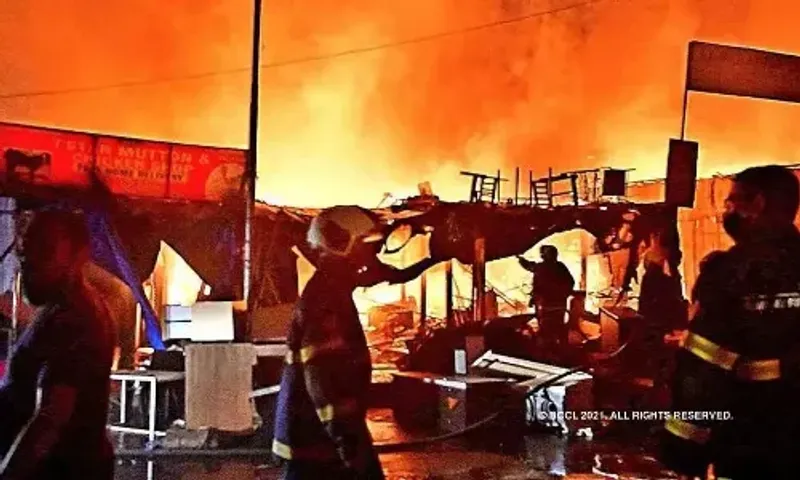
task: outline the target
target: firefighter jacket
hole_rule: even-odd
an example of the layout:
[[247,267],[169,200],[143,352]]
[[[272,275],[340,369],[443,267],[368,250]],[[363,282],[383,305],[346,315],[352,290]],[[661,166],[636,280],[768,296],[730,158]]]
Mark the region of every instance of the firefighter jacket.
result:
[[320,461],[324,462],[360,458],[373,452],[372,440],[366,425],[368,394],[371,383],[371,360],[365,337],[352,296],[352,289],[322,270],[318,270],[307,284],[296,306],[288,337],[288,352],[282,376],[276,414],[273,453],[286,460]]
[[705,264],[695,287],[697,308],[682,349],[677,355],[672,390],[672,412],[666,422],[661,454],[668,467],[687,475],[704,476],[710,463],[720,477],[745,478],[786,478],[780,473],[798,460],[799,433],[797,407],[800,402],[798,355],[800,347],[800,234],[793,228],[762,235],[760,239],[738,244]]

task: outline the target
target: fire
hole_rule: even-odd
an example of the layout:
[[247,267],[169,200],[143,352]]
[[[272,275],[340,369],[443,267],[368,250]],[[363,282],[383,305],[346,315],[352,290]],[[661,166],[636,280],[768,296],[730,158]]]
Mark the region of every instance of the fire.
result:
[[[531,288],[531,273],[523,269],[513,257],[489,262],[486,267],[486,286],[498,295],[498,309],[501,316],[526,312]],[[369,310],[376,306],[398,302],[404,297],[412,300],[417,307],[414,318],[420,319],[422,290],[420,279],[416,279],[403,286],[382,284],[374,287],[358,289],[353,295],[363,323],[366,324]],[[585,253],[581,247],[582,236],[590,235],[573,231],[556,235],[540,243],[558,246],[560,253],[560,259],[566,264],[576,281],[576,289],[580,288],[579,283],[582,275],[581,256]],[[435,319],[444,319],[446,315],[446,277],[444,264],[440,264],[426,271],[426,316]],[[453,261],[453,309],[463,310],[471,307],[472,277],[470,266]],[[381,261],[399,268],[411,265],[427,254],[427,239],[418,236],[400,252],[393,255],[381,255]],[[587,291],[594,292],[609,286],[611,273],[603,257],[594,256],[587,264],[586,275]],[[302,290],[313,272],[313,266],[301,256],[298,260],[299,283],[298,288]],[[539,244],[525,253],[526,258],[539,261]],[[587,299],[587,309],[596,310],[597,305]]]
[[[412,192],[417,182],[429,179],[443,199],[464,199],[467,186],[457,177],[460,169],[492,171],[500,167],[508,177],[516,164],[543,174],[550,165],[562,170],[607,165],[637,168],[636,178],[663,177],[667,140],[680,132],[686,50],[691,39],[746,45],[786,52],[800,52],[800,38],[795,34],[796,2],[789,0],[732,3],[727,0],[643,2],[609,0],[588,5],[579,2],[511,0],[483,2],[409,0],[399,3],[315,0],[301,7],[286,0],[276,0],[265,5],[263,70],[259,196],[298,206],[356,202],[373,207],[388,191],[400,196]],[[242,147],[247,143],[248,72],[252,2],[192,2],[192,6],[146,2],[138,6],[82,1],[33,6],[4,4],[0,9],[0,52],[9,72],[0,79],[0,111],[4,120],[183,142]],[[692,94],[689,103],[688,138],[701,141],[701,175],[708,176],[724,166],[762,161],[792,162],[800,147],[792,128],[800,122],[800,110],[786,105]]]
[[[396,199],[415,193],[417,182],[430,181],[436,194],[449,201],[467,198],[469,183],[458,171],[502,172],[509,179],[516,165],[542,176],[550,165],[559,171],[600,166],[635,167],[633,179],[664,176],[667,140],[679,134],[687,43],[693,38],[748,45],[788,52],[800,52],[796,1],[749,2],[672,0],[663,2],[608,1],[569,8],[569,3],[517,0],[482,2],[411,0],[403,2],[337,2],[319,0],[306,4],[279,0],[267,3],[264,21],[264,63],[261,106],[258,197],[272,203],[297,206],[352,204],[375,207],[389,191]],[[181,142],[244,147],[247,139],[247,72],[251,22],[251,2],[148,2],[138,5],[83,0],[79,2],[5,2],[0,9],[0,53],[9,73],[0,77],[0,115],[7,120]],[[775,103],[696,95],[690,96],[687,138],[701,142],[700,174],[704,176],[754,163],[794,161],[799,151],[800,109]],[[526,304],[528,275],[512,258],[488,264],[487,282],[513,300]],[[432,316],[444,312],[442,267],[428,278],[428,310]],[[187,279],[167,294],[173,301],[190,301],[200,283],[177,265],[173,274]],[[555,241],[574,276],[580,278],[580,265],[572,241]],[[589,263],[588,291],[603,287],[608,278],[599,262]],[[472,284],[468,271],[455,267],[456,294],[469,299]],[[384,303],[403,295],[396,287],[378,287],[367,292],[370,299]],[[406,286],[406,295],[419,297],[419,280]],[[505,183],[502,196],[512,196],[511,183]],[[369,308],[365,292],[358,306]],[[301,265],[301,277],[307,278],[309,267]],[[535,248],[525,256],[537,258]]]
[[162,268],[165,280],[164,285],[164,295],[162,300],[164,305],[177,305],[190,306],[195,303],[203,283],[202,280],[186,261],[166,243],[162,242],[157,263],[156,268]]

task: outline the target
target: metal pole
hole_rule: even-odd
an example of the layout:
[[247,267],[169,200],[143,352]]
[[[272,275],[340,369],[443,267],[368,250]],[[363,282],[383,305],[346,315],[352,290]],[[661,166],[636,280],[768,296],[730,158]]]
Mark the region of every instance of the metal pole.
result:
[[427,322],[427,271],[421,274],[420,283],[420,329],[425,329]]
[[136,306],[135,322],[134,341],[134,352],[138,351],[141,345],[142,329],[142,310],[141,306],[137,301]]
[[[402,268],[407,268],[407,248],[403,248],[400,252],[401,258],[401,262]],[[401,299],[404,303],[407,299],[407,283],[405,282],[400,284],[401,294]]]
[[251,336],[251,313],[249,309],[250,300],[253,223],[255,207],[255,196],[257,172],[258,144],[259,91],[261,36],[262,0],[254,0],[253,37],[252,53],[250,110],[249,125],[249,142],[247,162],[247,181],[243,262],[243,300],[248,307],[245,334],[245,340],[249,340]]
[[500,204],[501,198],[501,170],[499,169],[497,170],[496,183],[495,198],[493,198],[493,200]]
[[683,140],[685,139],[685,135],[687,120],[688,98],[688,91],[685,87],[684,91],[682,111],[681,132],[680,139]]
[[446,307],[446,326],[449,328],[454,326],[453,309],[453,288],[454,284],[452,259],[445,262],[446,297],[445,295]]
[[530,206],[535,206],[534,197],[534,190],[533,177],[532,170],[529,170],[529,196]]
[[520,168],[516,166],[515,171],[515,192],[514,203],[516,206],[519,202],[519,192],[520,172]]
[[473,321],[476,323],[482,323],[485,319],[485,240],[483,237],[475,238],[474,247],[473,276]]
[[579,283],[579,290],[586,292],[588,284],[588,262],[589,244],[588,233],[584,230],[579,230],[580,240],[580,251],[581,259],[580,261],[581,275]]
[[689,52],[687,56],[687,61],[686,70],[683,99],[682,109],[681,132],[680,139],[683,140],[685,139],[685,135],[687,120],[688,99],[689,69],[689,65],[691,61],[692,53],[692,45],[690,42],[689,48]]
[[14,275],[14,279],[12,289],[12,303],[11,320],[12,324],[11,335],[11,344],[15,344],[16,340],[19,323],[19,306],[21,298],[21,278],[19,270]]

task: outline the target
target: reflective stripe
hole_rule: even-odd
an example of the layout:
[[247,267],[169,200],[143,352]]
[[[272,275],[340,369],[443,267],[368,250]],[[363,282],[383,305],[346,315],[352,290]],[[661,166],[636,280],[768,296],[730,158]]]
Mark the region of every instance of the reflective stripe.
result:
[[316,460],[320,460],[324,461],[336,459],[338,454],[331,448],[326,447],[321,444],[309,447],[293,448],[286,444],[274,438],[272,448],[272,452],[277,456],[286,460],[299,459]]
[[340,338],[317,345],[303,347],[298,351],[293,351],[287,352],[285,359],[285,364],[304,363],[309,362],[312,358],[321,354],[344,349],[348,347],[347,343]]
[[309,347],[302,348],[298,351],[290,351],[286,353],[285,359],[285,363],[290,365],[297,363],[306,363],[315,353],[314,347]]
[[674,418],[670,418],[665,423],[665,429],[669,432],[678,437],[700,444],[704,444],[709,441],[711,434],[711,428],[702,427]]
[[734,371],[739,379],[754,381],[768,381],[781,379],[780,361],[775,359],[744,361],[736,363],[740,358],[739,354],[726,349],[703,337],[693,333],[689,333],[684,342],[683,348],[705,361],[729,371]]
[[282,443],[277,440],[273,440],[272,450],[274,454],[284,459],[288,460],[292,460],[292,450],[289,446]]
[[735,362],[739,359],[739,354],[728,350],[701,336],[690,332],[687,336],[682,347],[701,359],[729,371],[733,370]]
[[335,405],[331,404],[327,405],[316,410],[318,416],[321,422],[325,423],[333,421],[337,417],[345,417],[356,413],[358,409],[358,404],[353,398]]
[[755,381],[769,381],[776,380],[781,378],[780,361],[775,358],[770,360],[763,360],[742,362],[736,366],[736,373],[739,378]]

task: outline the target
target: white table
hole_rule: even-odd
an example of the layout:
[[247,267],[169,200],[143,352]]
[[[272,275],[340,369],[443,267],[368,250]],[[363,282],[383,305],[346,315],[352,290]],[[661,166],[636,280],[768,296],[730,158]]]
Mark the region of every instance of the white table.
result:
[[[185,372],[153,371],[143,371],[115,371],[110,376],[110,381],[120,381],[120,425],[110,425],[108,430],[143,435],[147,435],[150,442],[154,441],[156,436],[165,436],[166,432],[156,431],[155,425],[156,421],[157,389],[159,384],[181,382],[185,380]],[[127,382],[144,383],[149,383],[148,428],[144,429],[125,427],[127,404]]]

